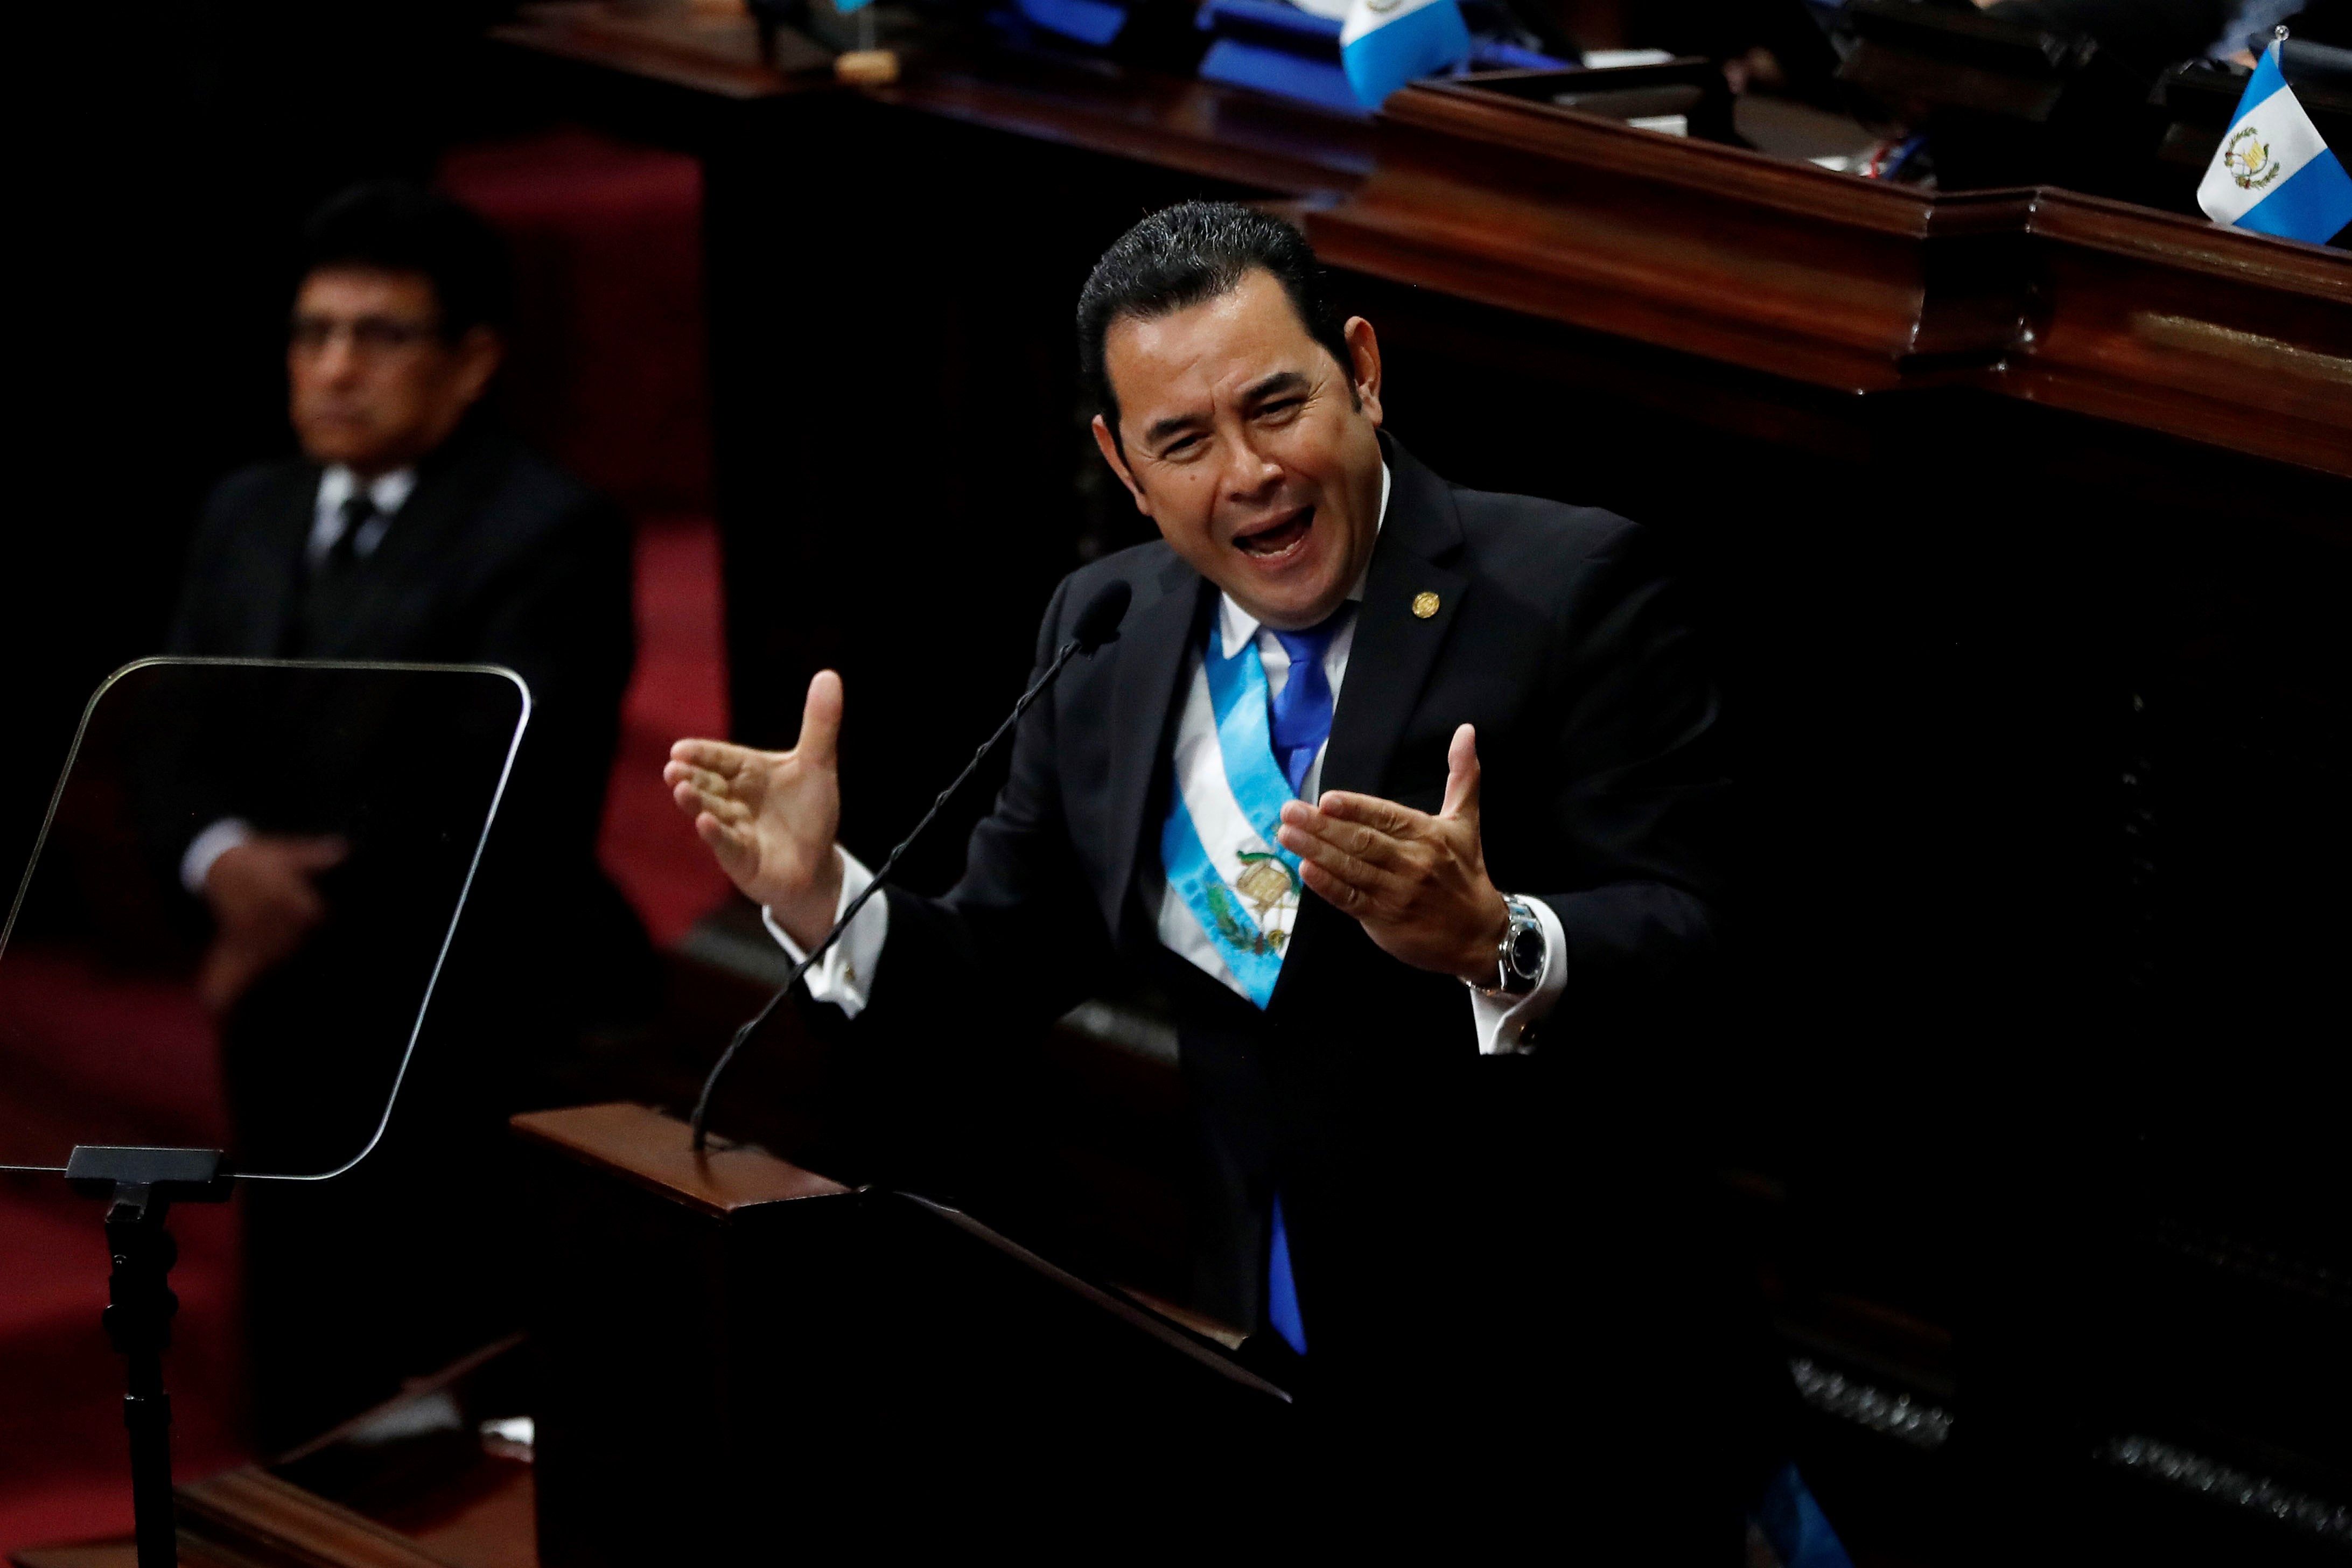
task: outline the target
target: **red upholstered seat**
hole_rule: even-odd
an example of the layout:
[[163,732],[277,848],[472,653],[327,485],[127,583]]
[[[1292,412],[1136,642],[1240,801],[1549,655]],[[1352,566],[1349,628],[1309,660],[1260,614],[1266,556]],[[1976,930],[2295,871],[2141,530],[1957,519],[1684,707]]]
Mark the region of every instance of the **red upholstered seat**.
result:
[[602,859],[659,943],[669,944],[726,896],[726,883],[670,803],[658,776],[671,742],[685,734],[724,735],[727,717],[717,531],[709,515],[709,429],[702,293],[700,166],[682,154],[626,145],[584,131],[569,130],[451,153],[442,163],[441,184],[499,226],[516,257],[520,305],[506,381],[507,415],[534,444],[621,501],[637,519],[638,668],[629,694],[600,848]]

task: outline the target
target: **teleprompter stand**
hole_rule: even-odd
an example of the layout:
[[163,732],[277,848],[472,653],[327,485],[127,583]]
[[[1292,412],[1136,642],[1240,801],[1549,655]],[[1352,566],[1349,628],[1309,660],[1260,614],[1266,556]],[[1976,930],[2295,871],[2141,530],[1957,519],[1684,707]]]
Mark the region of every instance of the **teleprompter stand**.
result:
[[163,1383],[162,1360],[178,1303],[167,1281],[177,1247],[164,1225],[173,1202],[222,1202],[228,1198],[233,1178],[222,1171],[224,1153],[216,1150],[87,1146],[73,1149],[65,1174],[73,1192],[106,1202],[105,1226],[113,1267],[104,1322],[110,1340],[128,1363],[124,1418],[130,1442],[138,1568],[174,1568],[177,1557],[170,1444],[170,1404]]

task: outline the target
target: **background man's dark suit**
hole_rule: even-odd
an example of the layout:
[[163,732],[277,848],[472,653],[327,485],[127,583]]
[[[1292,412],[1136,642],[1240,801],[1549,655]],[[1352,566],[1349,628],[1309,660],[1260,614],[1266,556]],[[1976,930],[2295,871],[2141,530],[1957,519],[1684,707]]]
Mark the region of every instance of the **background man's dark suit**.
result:
[[1562,1539],[1583,1538],[1644,1498],[1674,1500],[1683,1526],[1721,1550],[1737,1524],[1725,1499],[1761,1477],[1771,1383],[1686,1159],[1699,1093],[1690,1076],[1690,1002],[1706,984],[1721,921],[1718,841],[1727,796],[1716,695],[1694,636],[1638,529],[1602,511],[1454,489],[1383,437],[1393,482],[1326,753],[1322,784],[1438,810],[1455,726],[1475,722],[1484,773],[1484,846],[1495,885],[1549,900],[1567,932],[1568,988],[1533,1057],[1481,1058],[1461,982],[1393,961],[1333,906],[1307,896],[1270,1006],[1262,1014],[1160,945],[1146,889],[1167,800],[1180,673],[1205,636],[1217,593],[1160,542],[1122,552],[1065,580],[1040,629],[1042,664],[1103,582],[1127,581],[1135,597],[1118,643],[1071,668],[1018,734],[1006,788],[972,837],[966,874],[941,900],[890,891],[890,932],[856,1030],[982,1049],[974,1020],[1045,1021],[1087,996],[1116,964],[1149,969],[1176,997],[1184,1072],[1204,1128],[1223,1277],[1243,1286],[1216,1304],[1256,1322],[1265,1207],[1277,1184],[1285,1198],[1314,1387],[1430,1456],[1507,1468],[1531,1445],[1547,1479],[1593,1486]]
[[499,663],[518,670],[530,687],[535,707],[525,757],[530,771],[560,783],[529,816],[534,848],[576,874],[592,865],[604,778],[616,743],[620,700],[634,658],[628,523],[587,487],[495,431],[462,432],[420,464],[417,486],[337,604],[305,594],[305,561],[321,468],[296,459],[255,466],[224,479],[208,500],[194,542],[166,652],[189,655]]
[[[594,847],[634,648],[628,524],[613,506],[503,435],[467,428],[419,463],[417,483],[372,554],[328,589],[314,583],[305,559],[322,469],[292,460],[243,469],[215,489],[196,534],[167,649],[171,654],[501,664],[523,676],[535,704],[520,752],[385,1145],[352,1175],[319,1193],[250,1188],[247,1233],[257,1413],[266,1442],[300,1436],[510,1325],[495,1261],[510,1249],[462,1199],[503,1149],[502,1117],[533,1099],[545,1056],[589,1027],[642,1006],[650,962],[633,916],[595,865]],[[286,1055],[333,1049],[263,984],[229,1014],[225,1031],[233,1111],[248,1144],[295,1143],[307,1108],[285,1103]],[[302,736],[260,737],[257,763],[269,767],[272,742],[299,751]],[[331,1018],[331,978],[309,987]]]

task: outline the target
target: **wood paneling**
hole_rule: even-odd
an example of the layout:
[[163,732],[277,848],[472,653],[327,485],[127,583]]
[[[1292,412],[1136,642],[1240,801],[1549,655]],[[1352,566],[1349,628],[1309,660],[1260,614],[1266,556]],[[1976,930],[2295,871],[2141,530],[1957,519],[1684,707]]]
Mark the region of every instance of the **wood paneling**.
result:
[[1307,215],[1308,231],[1327,260],[1471,300],[1859,395],[1958,383],[2344,477],[2352,466],[2352,257],[2095,197],[2044,189],[1941,195],[1861,179],[1739,149],[1661,136],[1463,82],[1413,84],[1389,101],[1377,171],[1348,199]]

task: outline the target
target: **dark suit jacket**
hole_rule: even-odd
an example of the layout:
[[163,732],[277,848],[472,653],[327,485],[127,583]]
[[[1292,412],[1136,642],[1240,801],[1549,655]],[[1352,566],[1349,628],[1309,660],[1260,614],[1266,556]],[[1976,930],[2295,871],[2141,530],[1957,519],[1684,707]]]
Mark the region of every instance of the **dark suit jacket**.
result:
[[[1018,731],[1007,786],[972,837],[964,878],[942,899],[890,891],[890,933],[856,1029],[876,1046],[926,1033],[985,1049],[991,1019],[1044,1022],[1096,991],[1114,965],[1152,971],[1176,999],[1182,1058],[1208,1143],[1221,1248],[1252,1288],[1264,1260],[1262,1217],[1279,1186],[1318,1384],[1454,1386],[1527,1377],[1526,1356],[1591,1355],[1597,1336],[1633,1367],[1660,1355],[1695,1365],[1687,1333],[1707,1340],[1711,1373],[1724,1371],[1721,1259],[1660,1140],[1688,1117],[1680,1005],[1705,985],[1720,937],[1718,844],[1727,791],[1717,698],[1695,636],[1641,529],[1606,511],[1456,489],[1384,438],[1394,480],[1325,756],[1323,784],[1438,809],[1454,727],[1474,721],[1485,770],[1483,840],[1496,884],[1549,902],[1567,933],[1568,987],[1533,1058],[1480,1058],[1464,985],[1391,960],[1332,906],[1307,897],[1269,1007],[1262,1014],[1159,945],[1156,853],[1181,672],[1206,634],[1216,591],[1160,542],[1128,550],[1074,573],[1055,593],[1035,647],[1041,666],[1103,583],[1124,580],[1135,597],[1118,642],[1070,667]],[[1433,616],[1411,611],[1423,593],[1439,597]]]
[[507,808],[515,820],[529,813],[532,839],[578,867],[590,863],[634,651],[629,530],[624,517],[588,488],[497,432],[465,430],[421,464],[417,486],[361,572],[353,609],[327,637],[297,649],[289,640],[302,586],[320,468],[299,459],[257,465],[231,475],[213,491],[195,533],[165,652],[182,655],[494,663],[514,668],[530,685],[535,707],[524,754]]

